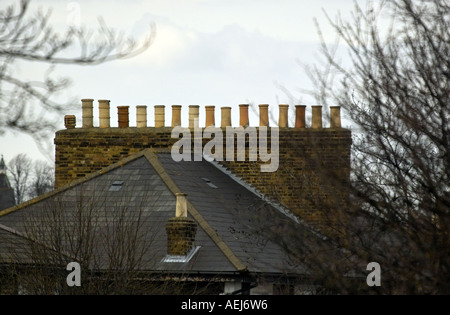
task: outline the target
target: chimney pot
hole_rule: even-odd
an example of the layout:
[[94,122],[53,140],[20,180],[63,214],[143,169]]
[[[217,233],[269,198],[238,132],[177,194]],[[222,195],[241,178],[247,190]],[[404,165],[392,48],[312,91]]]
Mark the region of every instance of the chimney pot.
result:
[[181,126],[181,112],[182,106],[180,105],[172,105],[172,127]]
[[221,107],[221,128],[224,128],[228,126],[231,126],[231,107]]
[[189,105],[189,128],[194,128],[194,120],[199,118],[199,105]]
[[74,129],[76,125],[76,116],[74,115],[65,115],[64,117],[64,121],[66,129]]
[[280,128],[287,128],[288,126],[288,115],[289,105],[287,104],[280,104],[279,107],[279,122],[278,124]]
[[110,126],[110,101],[108,100],[98,100],[99,106],[99,127],[102,128],[109,128]]
[[249,126],[249,121],[248,110],[249,104],[239,104],[240,116],[240,126],[245,126],[243,127]]
[[267,104],[260,104],[259,106],[260,122],[260,126],[267,126],[268,128],[269,124],[268,113],[268,109],[269,105]]
[[313,105],[312,108],[312,115],[311,128],[322,128],[322,106],[320,105]]
[[296,111],[296,115],[295,128],[305,128],[305,115],[306,105],[295,105]]
[[209,106],[205,106],[205,114],[206,118],[205,123],[205,127],[213,126],[214,128],[215,124],[215,106],[213,105],[207,105]]
[[340,108],[340,107],[341,106],[330,106],[330,128],[341,128]]
[[82,103],[82,128],[92,128],[93,126],[93,99],[81,99]]
[[136,126],[139,128],[147,127],[147,106],[145,105],[137,105],[136,108]]
[[156,105],[154,106],[155,118],[155,127],[164,127],[165,125],[165,105]]
[[176,217],[187,217],[187,200],[186,198],[187,194],[183,193],[176,193]]
[[118,127],[121,128],[125,128],[129,127],[129,106],[125,105],[126,106],[117,106],[118,114]]

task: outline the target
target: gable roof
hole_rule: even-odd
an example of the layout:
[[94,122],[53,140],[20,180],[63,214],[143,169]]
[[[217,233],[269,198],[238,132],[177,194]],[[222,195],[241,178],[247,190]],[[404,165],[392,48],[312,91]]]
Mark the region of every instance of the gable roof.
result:
[[[17,231],[17,235],[24,235],[30,220],[37,225],[45,242],[57,228],[54,222],[46,222],[44,213],[56,208],[64,210],[57,214],[63,222],[76,222],[77,209],[87,208],[94,219],[90,224],[96,236],[92,236],[94,261],[91,267],[98,269],[107,268],[113,249],[117,252],[130,252],[130,247],[143,255],[139,265],[140,270],[178,271],[204,273],[233,273],[245,271],[267,273],[287,273],[306,274],[307,270],[304,266],[292,265],[283,249],[269,239],[267,235],[252,226],[259,211],[271,210],[276,213],[271,205],[207,161],[192,162],[186,161],[175,162],[168,151],[155,152],[151,149],[146,149],[106,168],[75,181],[61,188],[32,200],[0,212],[0,236],[6,232],[1,226]],[[188,216],[194,219],[198,226],[194,245],[201,246],[190,261],[178,263],[164,262],[167,246],[166,222],[175,215],[176,192],[186,193],[188,201]],[[120,236],[112,232],[108,222],[129,235],[131,231],[136,231],[133,235],[134,244],[124,244],[128,249],[120,245]],[[73,253],[73,241],[65,240],[63,246],[69,253]],[[128,220],[116,221],[122,217],[138,219],[138,222]],[[88,236],[84,235],[78,238],[87,241]],[[108,244],[116,242],[116,248]],[[80,257],[73,257],[74,261]]]

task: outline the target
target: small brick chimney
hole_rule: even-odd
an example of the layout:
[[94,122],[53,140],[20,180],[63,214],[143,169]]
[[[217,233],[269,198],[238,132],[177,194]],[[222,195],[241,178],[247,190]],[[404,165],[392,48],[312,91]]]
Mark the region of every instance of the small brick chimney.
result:
[[194,220],[187,217],[187,203],[186,194],[182,193],[176,193],[176,216],[168,220],[166,225],[167,239],[167,255],[182,256],[186,256],[194,246],[195,237],[197,229],[197,225]]

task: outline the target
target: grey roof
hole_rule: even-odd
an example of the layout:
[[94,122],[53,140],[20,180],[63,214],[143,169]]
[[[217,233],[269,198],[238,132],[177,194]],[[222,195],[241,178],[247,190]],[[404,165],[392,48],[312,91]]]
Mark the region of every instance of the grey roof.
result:
[[[139,256],[135,261],[139,269],[145,271],[162,271],[222,274],[246,271],[262,273],[286,273],[307,274],[306,267],[291,263],[284,250],[270,239],[264,228],[258,225],[258,214],[262,211],[268,211],[274,215],[284,216],[259,196],[239,183],[207,161],[193,162],[181,161],[176,163],[167,152],[156,152],[147,149],[105,169],[18,206],[0,212],[0,244],[8,237],[24,235],[52,249],[56,247],[69,259],[83,259],[76,250],[79,244],[92,241],[90,266],[95,269],[111,268],[111,258],[120,255],[127,258]],[[199,248],[188,262],[165,262],[167,243],[165,225],[170,218],[175,216],[176,191],[186,193],[188,201],[188,216],[194,219],[198,226],[195,243]],[[115,261],[115,267],[120,268],[124,262]]]

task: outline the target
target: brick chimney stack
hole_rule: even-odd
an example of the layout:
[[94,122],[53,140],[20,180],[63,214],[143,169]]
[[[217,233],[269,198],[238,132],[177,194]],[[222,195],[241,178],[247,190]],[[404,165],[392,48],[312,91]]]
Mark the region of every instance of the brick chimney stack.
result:
[[166,225],[167,239],[167,255],[182,256],[186,256],[194,246],[195,237],[197,229],[197,225],[193,219],[187,217],[187,203],[186,194],[182,193],[176,193],[176,216],[168,220]]

